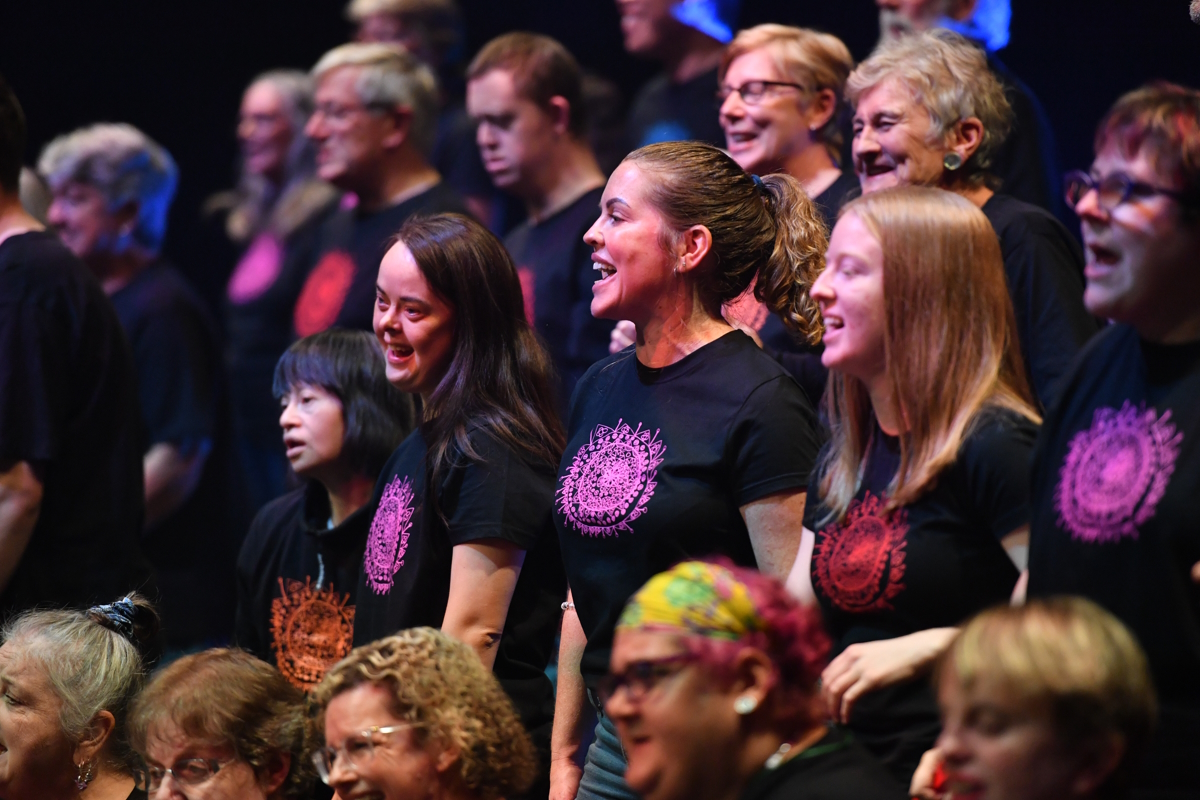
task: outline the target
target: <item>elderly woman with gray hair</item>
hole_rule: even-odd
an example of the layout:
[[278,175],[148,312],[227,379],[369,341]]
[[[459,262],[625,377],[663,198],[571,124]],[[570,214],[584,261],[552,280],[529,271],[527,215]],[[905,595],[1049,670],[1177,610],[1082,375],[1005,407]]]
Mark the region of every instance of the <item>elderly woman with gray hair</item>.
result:
[[140,596],[131,595],[116,602],[82,611],[66,610],[25,612],[3,626],[0,660],[0,795],[8,800],[145,800],[145,793],[137,789],[140,760],[130,747],[126,724],[127,711],[143,683],[145,673],[144,652],[156,637],[158,620],[153,608]]
[[244,531],[246,522],[232,475],[232,445],[216,329],[203,303],[182,275],[159,256],[179,171],[167,150],[129,124],[96,124],[56,138],[41,152],[38,167],[53,194],[47,219],[66,244],[95,274],[116,310],[133,352],[145,439],[143,452],[145,513],[142,549],[158,573],[167,648],[183,650],[209,642],[228,640],[233,627],[235,532]]
[[991,169],[998,150],[1012,128],[1013,113],[1002,86],[988,67],[986,53],[957,33],[938,30],[887,41],[850,74],[845,95],[854,107],[852,150],[855,170],[864,194],[898,185],[923,185],[945,189],[964,197],[983,210],[999,237],[1008,285],[1016,315],[1018,338],[1026,371],[1042,407],[1050,405],[1058,380],[1098,325],[1083,306],[1083,254],[1078,241],[1047,211],[1004,195]]

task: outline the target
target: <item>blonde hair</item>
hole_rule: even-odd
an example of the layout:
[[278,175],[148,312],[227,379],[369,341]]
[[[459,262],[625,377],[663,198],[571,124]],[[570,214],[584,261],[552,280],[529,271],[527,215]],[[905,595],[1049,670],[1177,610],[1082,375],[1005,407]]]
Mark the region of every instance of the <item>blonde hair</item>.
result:
[[363,684],[383,685],[392,694],[394,715],[413,725],[422,737],[456,747],[459,752],[459,769],[463,784],[484,800],[512,797],[527,790],[534,780],[536,759],[534,747],[507,695],[491,671],[485,668],[472,648],[430,627],[412,628],[355,649],[332,668],[313,694],[320,708],[319,727],[323,727],[323,714],[332,698]]
[[812,92],[829,89],[835,93],[835,110],[826,123],[816,134],[836,163],[840,163],[844,138],[843,127],[845,104],[844,98],[846,81],[854,65],[853,57],[844,43],[836,36],[803,28],[774,24],[763,24],[740,31],[725,50],[719,70],[719,80],[723,82],[728,68],[735,59],[752,51],[765,49],[780,73]]
[[[887,384],[907,426],[900,436],[900,466],[888,491],[887,510],[910,504],[931,488],[940,472],[956,460],[960,447],[984,409],[1003,407],[1039,424],[1017,344],[1014,312],[1007,288],[1000,247],[994,230],[983,213],[966,199],[946,191],[922,187],[898,187],[861,197],[844,206],[841,217],[854,213],[881,245],[883,256],[884,347]],[[857,491],[873,422],[873,409],[865,385],[857,379],[833,370],[825,394],[832,439],[824,457],[820,496],[830,513],[822,524],[842,518]]]
[[403,107],[409,109],[412,115],[409,138],[421,153],[427,155],[432,148],[436,131],[438,100],[438,82],[431,69],[399,45],[374,43],[348,43],[335,48],[324,54],[311,71],[313,79],[319,81],[322,76],[338,68],[353,66],[363,68],[355,84],[356,94],[363,105],[373,109]]
[[938,663],[935,679],[940,686],[952,675],[966,693],[980,686],[1005,693],[1027,708],[1049,713],[1062,744],[1072,748],[1084,747],[1099,738],[1118,734],[1126,747],[1123,765],[1116,770],[1117,783],[1126,766],[1134,762],[1150,737],[1158,711],[1147,659],[1132,634],[1119,620],[1099,606],[1083,597],[1059,597],[1032,601],[1021,607],[1001,606],[980,613],[963,628]]
[[1014,114],[1002,85],[989,68],[985,52],[961,35],[945,29],[915,33],[886,41],[851,73],[846,84],[846,97],[855,106],[863,94],[887,81],[895,81],[909,91],[917,104],[925,109],[933,125],[931,143],[944,139],[959,121],[974,117],[983,124],[983,138],[978,148],[956,173],[960,180],[979,185],[994,181],[988,173],[997,152],[1011,130]]

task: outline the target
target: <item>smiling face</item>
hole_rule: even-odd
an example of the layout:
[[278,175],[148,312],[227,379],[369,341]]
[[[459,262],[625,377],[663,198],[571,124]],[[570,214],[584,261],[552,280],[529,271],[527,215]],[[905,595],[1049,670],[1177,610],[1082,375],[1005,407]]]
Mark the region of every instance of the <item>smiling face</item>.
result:
[[388,380],[400,390],[428,397],[446,374],[453,356],[455,341],[454,309],[432,289],[404,242],[396,242],[382,259],[377,280],[377,293],[373,322],[375,334],[383,349]]
[[822,363],[828,368],[857,378],[869,386],[883,378],[886,373],[885,342],[886,324],[883,269],[883,251],[880,243],[857,215],[851,212],[843,215],[834,227],[827,252],[825,269],[813,284],[811,295],[820,307],[825,327]]
[[31,800],[49,795],[48,786],[64,790],[75,776],[74,749],[62,730],[59,715],[63,704],[53,690],[45,671],[37,660],[26,655],[23,640],[6,642],[0,649],[0,724],[0,796],[14,800]]
[[365,107],[357,94],[356,84],[364,68],[360,66],[348,65],[332,69],[319,78],[314,98],[315,109],[306,126],[305,132],[317,145],[316,161],[318,177],[350,192],[372,184],[388,150],[398,146],[403,137],[396,129],[394,116]]
[[[1084,304],[1093,315],[1131,324],[1148,338],[1157,339],[1159,330],[1174,320],[1194,314],[1194,306],[1200,302],[1200,281],[1194,266],[1195,255],[1200,249],[1200,223],[1182,219],[1177,201],[1160,194],[1134,194],[1110,211],[1099,208],[1095,192],[1088,192],[1077,205],[1086,253]],[[1178,184],[1157,172],[1143,151],[1131,160],[1113,144],[1099,154],[1092,165],[1092,175],[1101,178],[1121,173],[1138,182],[1169,189],[1178,189]]]
[[215,744],[193,741],[168,720],[154,726],[146,741],[145,758],[148,768],[171,769],[182,760],[191,759],[215,760],[220,762],[217,772],[196,785],[183,785],[171,774],[164,774],[158,791],[149,795],[149,800],[217,800],[236,797],[240,800],[267,800],[286,776],[286,768],[278,776],[260,781],[249,764],[236,756],[232,747],[226,744]]
[[944,173],[943,159],[949,149],[943,144],[932,142],[934,127],[928,113],[903,85],[894,80],[886,80],[860,94],[854,115],[852,151],[855,170],[864,194],[899,185],[939,185]]
[[345,426],[342,403],[335,395],[319,386],[302,384],[292,387],[281,400],[282,410],[280,420],[287,457],[297,475],[318,480],[331,477],[337,469],[345,437]]
[[[329,782],[339,800],[370,798],[374,800],[425,800],[438,796],[443,773],[454,761],[445,759],[440,749],[430,744],[420,744],[415,729],[407,728],[374,737],[369,757],[363,752],[361,732],[371,728],[396,726],[405,723],[391,712],[393,699],[388,689],[381,685],[365,683],[332,697],[325,711],[325,741],[328,748],[342,748],[330,774]],[[356,763],[351,767],[344,752],[350,752]]]
[[245,93],[239,114],[237,133],[245,169],[252,174],[262,176],[277,184],[283,182],[289,153],[295,134],[292,129],[284,97],[273,85],[264,80],[250,86]]
[[669,13],[674,0],[616,0],[625,49],[631,54],[650,57],[660,50],[666,41],[680,24]]
[[672,270],[680,262],[677,255],[667,253],[663,247],[664,220],[643,192],[649,179],[633,162],[623,162],[610,177],[601,200],[601,214],[583,238],[594,250],[592,261],[602,277],[593,286],[592,315],[598,319],[629,320],[640,326],[653,317],[660,301],[678,281]]
[[468,82],[466,102],[468,112],[477,125],[476,140],[485,167],[495,186],[523,197],[540,189],[533,180],[557,139],[554,120],[541,108],[518,92],[511,70],[494,69]]
[[122,251],[129,243],[135,216],[129,209],[124,212],[110,210],[103,194],[90,184],[74,181],[67,181],[52,190],[52,200],[47,212],[47,219],[64,244],[76,255],[85,261]]
[[[758,104],[747,104],[735,90],[731,92],[720,107],[720,122],[725,133],[728,152],[744,170],[757,174],[765,174],[783,169],[789,157],[815,144],[810,131],[813,121],[805,103],[806,92],[792,87],[771,86]],[[730,63],[724,78],[725,87],[736,88],[753,81],[793,82],[792,78],[782,73],[768,49],[760,48],[740,55]]]

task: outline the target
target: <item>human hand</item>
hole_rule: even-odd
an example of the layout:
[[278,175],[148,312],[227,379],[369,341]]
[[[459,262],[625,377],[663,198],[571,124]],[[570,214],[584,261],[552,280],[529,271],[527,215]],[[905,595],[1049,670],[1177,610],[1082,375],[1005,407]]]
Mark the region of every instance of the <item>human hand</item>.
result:
[[932,665],[933,661],[949,644],[957,630],[953,628],[938,628],[890,639],[851,645],[829,664],[822,674],[822,692],[832,717],[843,724],[848,723],[854,705],[861,696],[869,692],[911,679]]
[[583,771],[573,758],[564,757],[562,758],[552,758],[550,766],[550,785],[549,800],[574,800],[578,791]]
[[935,747],[924,753],[913,775],[909,789],[909,796],[923,800],[942,800],[949,795],[944,791],[945,777],[943,770],[943,756],[941,750]]
[[1197,583],[1200,583],[1200,562],[1198,562],[1192,566],[1191,574],[1192,580]]
[[636,342],[636,328],[633,322],[627,320],[623,320],[618,322],[611,333],[609,349],[612,355],[623,350]]

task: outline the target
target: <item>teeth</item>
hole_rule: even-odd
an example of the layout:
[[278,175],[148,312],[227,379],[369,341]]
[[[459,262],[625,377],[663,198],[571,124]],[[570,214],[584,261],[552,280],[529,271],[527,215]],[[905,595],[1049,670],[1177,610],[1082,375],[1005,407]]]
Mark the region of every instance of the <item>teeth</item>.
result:
[[601,272],[605,279],[615,273],[615,269],[607,265],[596,263],[593,268],[593,269]]

